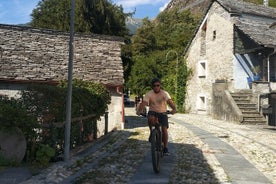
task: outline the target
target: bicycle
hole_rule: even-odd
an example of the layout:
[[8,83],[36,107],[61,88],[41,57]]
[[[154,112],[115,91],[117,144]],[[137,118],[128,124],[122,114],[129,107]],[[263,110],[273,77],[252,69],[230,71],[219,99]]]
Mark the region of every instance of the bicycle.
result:
[[[162,139],[162,132],[161,125],[157,122],[152,126],[155,127],[151,129],[150,139],[151,145],[151,146],[152,164],[154,172],[157,173],[161,172],[160,171],[160,158],[164,157],[163,156],[163,149],[164,147]],[[171,114],[170,110],[164,113],[167,114]]]

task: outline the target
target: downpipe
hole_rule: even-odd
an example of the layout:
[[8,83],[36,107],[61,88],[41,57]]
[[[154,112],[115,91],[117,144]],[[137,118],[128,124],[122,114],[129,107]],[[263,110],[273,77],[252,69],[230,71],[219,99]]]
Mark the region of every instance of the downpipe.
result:
[[267,75],[269,84],[270,82],[270,57],[276,53],[275,49],[274,47],[274,51],[268,55],[267,66],[268,66],[267,68],[268,72],[267,70],[268,73],[268,77]]

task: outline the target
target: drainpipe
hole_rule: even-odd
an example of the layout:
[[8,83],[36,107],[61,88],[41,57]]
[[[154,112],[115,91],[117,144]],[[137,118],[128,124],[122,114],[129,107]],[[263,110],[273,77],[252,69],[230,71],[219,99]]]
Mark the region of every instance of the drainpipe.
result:
[[267,65],[268,67],[267,66],[268,70],[268,82],[270,82],[270,57],[276,53],[276,51],[274,47],[274,51],[268,55]]
[[122,108],[121,106],[122,110],[121,112],[123,113],[121,113],[122,115],[121,129],[124,129],[125,116],[124,105],[124,96],[122,92],[120,90],[120,86],[117,86],[116,89],[117,94],[121,95],[122,101]]

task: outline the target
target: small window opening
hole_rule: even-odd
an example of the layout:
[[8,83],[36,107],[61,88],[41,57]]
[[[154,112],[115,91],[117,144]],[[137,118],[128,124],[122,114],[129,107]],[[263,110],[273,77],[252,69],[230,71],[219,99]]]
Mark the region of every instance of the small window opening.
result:
[[205,95],[200,95],[198,96],[197,105],[197,109],[200,110],[206,110],[206,99]]
[[214,30],[213,33],[213,40],[217,39],[216,38],[216,30]]
[[207,63],[206,60],[201,60],[203,61],[199,61],[198,66],[198,77],[203,78],[207,77],[206,76],[207,67]]

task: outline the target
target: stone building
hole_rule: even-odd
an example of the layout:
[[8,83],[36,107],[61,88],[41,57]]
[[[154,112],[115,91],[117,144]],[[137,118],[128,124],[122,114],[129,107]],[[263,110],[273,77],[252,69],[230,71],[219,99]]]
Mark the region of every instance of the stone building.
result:
[[[0,25],[0,94],[15,96],[19,90],[25,89],[27,84],[31,82],[41,83],[49,85],[56,84],[61,80],[67,80],[68,76],[69,38],[69,34],[64,32],[49,30],[34,29],[27,27],[8,25]],[[114,129],[120,129],[123,123],[124,118],[123,95],[121,92],[124,84],[123,69],[121,58],[121,46],[123,43],[123,39],[119,37],[100,35],[84,35],[76,33],[74,39],[73,78],[96,82],[104,84],[110,92],[111,96],[111,103],[108,108],[109,120],[108,132]],[[102,135],[104,131],[104,123],[98,122],[98,136]]]
[[[191,41],[185,55],[188,66],[192,69],[193,74],[188,82],[186,99],[185,104],[187,110],[192,113],[205,114],[211,115],[216,118],[231,120],[241,122],[250,122],[263,121],[261,112],[264,105],[270,105],[267,98],[276,90],[276,56],[275,52],[276,44],[276,9],[271,7],[263,6],[236,0],[214,0],[210,4]],[[247,113],[249,110],[238,105],[244,103],[254,103],[256,106],[257,113]],[[247,94],[246,102],[237,101],[237,99]],[[257,115],[260,119],[256,120]]]

